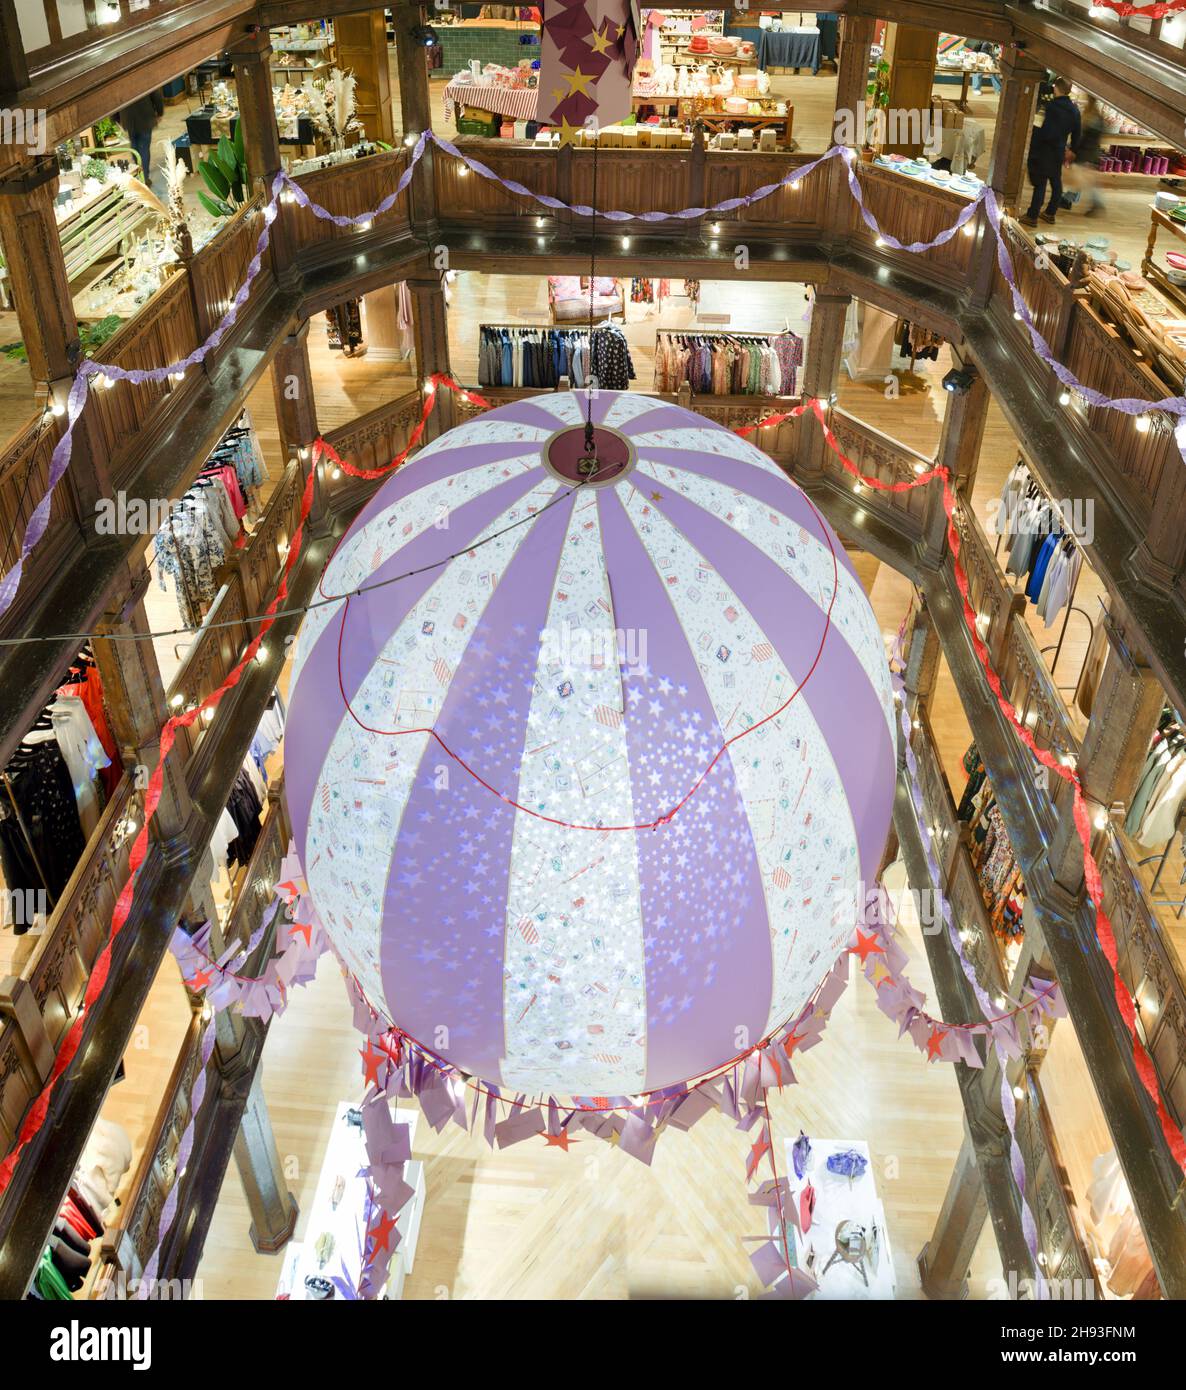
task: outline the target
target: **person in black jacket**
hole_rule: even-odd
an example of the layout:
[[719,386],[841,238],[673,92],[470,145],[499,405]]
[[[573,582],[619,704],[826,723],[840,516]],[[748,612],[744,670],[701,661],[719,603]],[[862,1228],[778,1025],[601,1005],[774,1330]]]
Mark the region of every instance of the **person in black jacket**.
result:
[[[1081,137],[1081,122],[1079,110],[1070,97],[1071,83],[1062,77],[1054,82],[1054,95],[1045,108],[1042,125],[1034,130],[1031,141],[1027,169],[1034,190],[1028,212],[1019,220],[1024,226],[1037,227],[1039,214],[1043,222],[1054,224],[1062,196],[1062,172],[1065,163],[1073,162]],[[1050,187],[1050,197],[1044,212],[1040,212],[1048,183]]]
[[118,113],[118,123],[125,132],[133,149],[138,153],[145,182],[150,184],[150,168],[152,135],[157,123],[164,112],[164,101],[159,91],[155,90],[133,102]]

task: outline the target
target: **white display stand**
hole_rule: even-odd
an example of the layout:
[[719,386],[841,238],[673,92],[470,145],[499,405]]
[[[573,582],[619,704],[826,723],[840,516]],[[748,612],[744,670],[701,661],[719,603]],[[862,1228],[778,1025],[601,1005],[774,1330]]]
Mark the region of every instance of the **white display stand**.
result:
[[[794,1236],[797,1267],[811,1273],[819,1287],[811,1297],[824,1300],[890,1301],[895,1295],[894,1267],[883,1204],[877,1194],[869,1146],[865,1141],[811,1138],[812,1153],[804,1180],[795,1179],[791,1140],[785,1140],[785,1168],[797,1208],[801,1190],[809,1180],[817,1193],[812,1224],[805,1235],[788,1222]],[[835,1233],[839,1222],[853,1220],[870,1231],[875,1221],[879,1237],[879,1254],[876,1272],[864,1263],[867,1287],[856,1266],[837,1260],[823,1273],[835,1248]],[[863,1176],[854,1180],[829,1172],[826,1165],[829,1155],[849,1149],[858,1151],[867,1161]],[[809,1270],[808,1257],[814,1248],[815,1261]]]
[[[360,1172],[368,1164],[363,1130],[347,1123],[345,1116],[354,1104],[345,1100],[338,1105],[312,1205],[307,1212],[304,1241],[289,1243],[276,1295],[296,1300],[306,1300],[305,1277],[315,1274],[330,1278],[341,1274],[343,1262],[355,1284],[361,1273],[362,1220],[366,1187]],[[390,1265],[384,1298],[400,1299],[406,1277],[412,1271],[426,1192],[423,1163],[414,1159],[406,1164],[405,1179],[414,1193],[397,1218],[397,1229],[401,1238]],[[323,1268],[319,1263],[316,1250],[318,1238],[327,1231],[334,1236],[334,1251]],[[415,1109],[396,1109],[396,1122],[411,1125],[413,1144],[420,1112]],[[344,1191],[335,1209],[333,1193],[338,1176],[345,1178]]]

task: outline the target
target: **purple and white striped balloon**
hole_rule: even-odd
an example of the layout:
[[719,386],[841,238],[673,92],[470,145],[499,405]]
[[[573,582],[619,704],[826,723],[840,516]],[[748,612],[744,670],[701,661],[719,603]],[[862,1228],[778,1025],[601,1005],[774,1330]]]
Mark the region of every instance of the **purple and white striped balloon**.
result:
[[329,936],[375,1006],[414,1038],[463,1070],[509,1089],[562,1096],[629,1095],[695,1078],[748,1048],[799,1011],[851,935],[860,884],[874,882],[890,819],[895,775],[892,696],[882,635],[843,548],[798,487],[752,444],[693,413],[640,395],[602,391],[593,402],[599,469],[582,473],[584,394],[557,392],[496,409],[437,438],[378,491],[350,529],[325,572],[324,594],[345,594],[415,570],[416,575],[310,612],[300,633],[286,741],[287,796],[309,886]]

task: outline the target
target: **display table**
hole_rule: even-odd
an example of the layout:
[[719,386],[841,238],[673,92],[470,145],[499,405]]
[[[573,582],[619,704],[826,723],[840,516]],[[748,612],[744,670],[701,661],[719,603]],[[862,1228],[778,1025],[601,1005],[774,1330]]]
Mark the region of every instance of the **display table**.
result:
[[[191,145],[213,146],[217,144],[223,133],[232,139],[237,126],[238,116],[232,116],[225,119],[225,129],[215,129],[217,113],[214,108],[206,107],[187,117],[185,122]],[[295,134],[284,134],[286,122],[278,122],[280,144],[314,145],[316,140],[315,130],[311,119],[302,116],[298,121]]]
[[784,30],[762,29],[757,52],[757,66],[764,71],[771,67],[791,68],[797,70],[804,67],[810,67],[813,73],[818,73],[820,65],[820,32],[818,28],[798,30]]
[[978,122],[966,117],[959,128],[944,121],[942,128],[941,150],[938,157],[949,161],[951,172],[961,175],[974,166],[986,147],[986,136],[983,128]]
[[938,65],[935,70],[935,77],[949,77],[961,79],[961,92],[956,104],[961,111],[966,111],[971,78],[978,76],[985,80],[995,77],[1000,80],[1002,71],[996,66],[989,68],[966,68]]
[[[805,1235],[788,1222],[794,1236],[795,1264],[816,1279],[819,1288],[813,1299],[874,1301],[894,1299],[895,1289],[893,1261],[883,1205],[877,1194],[868,1144],[863,1141],[812,1138],[811,1163],[802,1181],[795,1178],[792,1152],[793,1140],[784,1140],[784,1162],[795,1203],[809,1181],[817,1193],[812,1224]],[[832,1257],[836,1248],[837,1226],[842,1222],[855,1222],[869,1235],[876,1229],[877,1256],[874,1268],[869,1261],[863,1264],[865,1279],[856,1265]],[[827,1171],[827,1157],[845,1150],[857,1150],[866,1160],[865,1172],[855,1180]]]
[[[337,1107],[312,1206],[307,1213],[304,1242],[289,1244],[276,1295],[294,1300],[307,1300],[305,1280],[308,1275],[341,1276],[344,1264],[352,1282],[356,1284],[361,1273],[362,1247],[365,1233],[361,1230],[366,1188],[365,1180],[359,1175],[367,1160],[363,1131],[345,1121],[353,1102],[341,1101]],[[425,1200],[425,1180],[422,1162],[414,1159],[406,1164],[405,1179],[415,1192],[398,1216],[396,1226],[401,1238],[391,1261],[385,1298],[400,1299],[406,1275],[412,1271]],[[319,1236],[327,1233],[333,1236],[334,1250],[323,1266],[316,1251]],[[396,1121],[411,1126],[413,1143],[420,1111],[416,1109],[396,1109]],[[345,1183],[336,1207],[332,1196],[339,1176]]]
[[449,81],[444,90],[444,109],[446,118],[455,118],[462,107],[470,106],[502,115],[512,120],[534,120],[536,115],[538,88],[510,88],[487,84],[458,81],[455,77]]
[[1150,230],[1141,269],[1145,278],[1179,309],[1186,309],[1186,287],[1174,283],[1167,276],[1163,267],[1153,259],[1159,232],[1164,231],[1183,243],[1186,248],[1186,226],[1172,219],[1169,215],[1154,206],[1150,210]]

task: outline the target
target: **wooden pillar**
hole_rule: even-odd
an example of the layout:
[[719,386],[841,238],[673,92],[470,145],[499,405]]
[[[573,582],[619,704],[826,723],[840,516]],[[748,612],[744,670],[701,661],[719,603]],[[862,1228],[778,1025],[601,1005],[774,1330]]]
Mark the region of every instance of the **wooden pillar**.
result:
[[904,675],[904,685],[911,710],[919,704],[930,704],[937,682],[942,651],[941,643],[930,611],[924,600],[915,609],[905,644],[906,669]]
[[[923,152],[924,114],[930,111],[937,55],[938,31],[892,22],[888,27],[885,58],[890,64],[888,107],[891,112],[918,112],[917,140],[892,141],[887,138],[882,152],[917,156]],[[899,129],[898,135],[910,132]]]
[[0,0],[0,74],[0,98],[9,98],[28,86],[29,74],[14,0]]
[[[126,583],[117,602],[99,622],[99,631],[112,637],[95,636],[92,646],[102,680],[110,728],[125,764],[142,789],[160,757],[160,731],[168,714],[163,683],[152,642],[147,635],[151,629],[142,598],[150,581],[148,570],[138,561],[134,569],[129,565]],[[180,753],[166,762],[162,794],[154,822],[155,832],[162,842],[182,836],[192,809]],[[140,640],[126,640],[133,633]]]
[[[814,296],[802,380],[802,389],[805,397],[816,397],[826,402],[836,392],[843,350],[844,324],[851,296],[820,288]],[[798,457],[795,464],[795,474],[802,477],[820,474],[823,470],[824,453],[827,447],[817,421],[804,416],[799,434]]]
[[[1089,722],[1079,761],[1079,771],[1093,816],[1117,803],[1127,805],[1134,795],[1164,702],[1164,691],[1156,676],[1107,618],[1096,619],[1107,623],[1108,648],[1098,688],[1093,697]],[[1083,859],[1080,841],[1068,811],[1059,824],[1050,852],[1051,871],[1059,887],[1077,897],[1083,886]]]
[[[410,279],[408,283],[413,297],[413,317],[417,372],[422,383],[435,373],[450,372],[447,319],[443,287],[439,278]],[[456,416],[454,395],[451,391],[442,390],[437,393],[434,408],[428,419],[424,436],[426,443],[451,428]]]
[[[301,463],[303,476],[307,478],[309,470],[313,467],[311,446],[320,433],[316,416],[315,393],[308,350],[309,320],[305,320],[296,331],[283,339],[270,365],[278,429],[282,449],[287,457],[297,456]],[[315,479],[309,529],[316,531],[325,515],[325,494],[321,479]]]
[[932,1300],[963,1300],[968,1294],[967,1275],[988,1214],[988,1205],[974,1146],[966,1133],[932,1235],[917,1258],[923,1292]]
[[[1002,206],[1014,212],[1024,185],[1025,165],[1040,82],[1046,71],[1023,51],[1014,50],[1006,45],[1002,49],[1000,62],[1002,83],[987,180]],[[996,268],[996,241],[981,210],[975,219],[976,241],[970,260],[970,307],[981,308],[988,303]]]
[[[866,95],[871,45],[875,31],[875,20],[870,16],[846,14],[840,20],[841,39],[834,118],[829,147],[845,141],[849,136],[858,151],[864,142]],[[828,190],[825,215],[826,232],[829,243],[835,243],[847,235],[853,213],[852,202],[847,185],[847,172],[838,159],[833,159],[827,167]]]
[[[405,142],[432,128],[430,91],[425,49],[412,38],[412,30],[424,21],[424,11],[419,4],[396,3],[393,7],[396,40],[402,126]],[[408,188],[413,229],[421,234],[436,223],[435,190],[433,175],[434,149],[428,144]]]
[[[249,179],[254,189],[270,199],[272,181],[282,166],[279,137],[273,102],[270,62],[272,51],[268,30],[262,29],[253,33],[243,33],[226,51],[226,57],[233,63],[239,107],[239,120],[244,124],[243,143]],[[281,214],[272,222],[270,245],[272,264],[278,279],[288,280],[295,272],[292,262],[294,252],[289,221]]]
[[[58,188],[57,159],[48,155],[31,161],[0,183],[0,242],[7,264],[11,294],[38,399],[56,410],[64,409],[81,355],[78,326],[53,208]],[[74,495],[86,544],[95,544],[98,539],[94,523],[98,501],[112,494],[106,451],[93,427],[94,415],[84,410],[74,430],[71,465],[64,483]]]
[[377,9],[335,16],[334,29],[339,69],[353,72],[356,79],[356,111],[367,138],[393,144],[395,138],[392,111],[391,88],[384,9]]
[[[977,470],[987,417],[990,395],[987,384],[979,372],[972,367],[974,379],[967,391],[947,393],[947,401],[936,458],[936,463],[949,468],[953,484],[966,498],[970,496]],[[967,350],[951,346],[953,367],[968,370],[972,363]]]
[[278,1252],[293,1235],[299,1213],[298,1204],[290,1191],[277,1147],[262,1087],[262,1062],[254,1070],[233,1148],[236,1165],[251,1216],[250,1236],[256,1252],[269,1254]]

